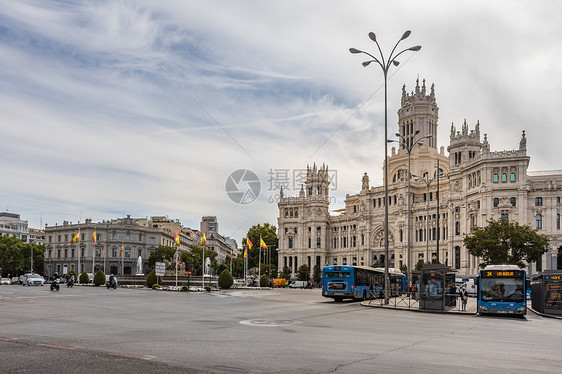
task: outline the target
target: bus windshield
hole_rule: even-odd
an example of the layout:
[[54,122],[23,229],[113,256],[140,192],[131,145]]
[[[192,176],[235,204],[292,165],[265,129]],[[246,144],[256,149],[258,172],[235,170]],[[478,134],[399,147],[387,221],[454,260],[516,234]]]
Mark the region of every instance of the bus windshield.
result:
[[481,299],[484,301],[509,302],[522,302],[525,300],[524,283],[524,279],[508,278],[481,278],[480,282],[481,292]]
[[328,278],[348,278],[351,276],[350,272],[327,272],[329,271],[325,272],[325,277]]

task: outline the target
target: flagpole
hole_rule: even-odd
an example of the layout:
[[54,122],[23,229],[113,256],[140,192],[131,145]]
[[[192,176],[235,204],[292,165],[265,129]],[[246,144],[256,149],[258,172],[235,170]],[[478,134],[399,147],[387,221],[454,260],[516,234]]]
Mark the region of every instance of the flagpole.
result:
[[122,242],[122,245],[120,254],[122,262],[122,270],[121,274],[124,275],[124,258],[123,254],[124,248],[124,242]]
[[178,255],[179,245],[177,245],[175,257],[176,257],[175,262],[176,262],[175,277],[175,285],[177,288],[178,278],[178,265],[179,257]]
[[205,256],[204,252],[205,248],[203,244],[202,249],[202,286],[204,289],[204,284],[205,266]]
[[79,243],[80,231],[79,229],[77,236],[77,240],[75,241],[76,247],[78,254],[77,252],[78,260],[78,268],[77,270],[79,275],[80,273],[80,264],[81,250],[80,252]]
[[94,235],[93,233],[92,238],[94,243],[93,250],[92,267],[92,273],[94,276],[95,265],[96,243],[94,237],[96,233],[96,229],[94,227]]
[[261,256],[262,246],[261,248],[262,238],[260,234],[259,252],[258,269],[259,269],[258,276],[258,286],[261,287]]

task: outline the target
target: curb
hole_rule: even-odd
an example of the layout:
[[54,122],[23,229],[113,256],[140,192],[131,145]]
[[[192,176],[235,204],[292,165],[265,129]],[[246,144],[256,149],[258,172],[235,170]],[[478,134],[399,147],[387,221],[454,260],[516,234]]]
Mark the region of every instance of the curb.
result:
[[562,316],[560,316],[549,314],[542,313],[538,311],[537,311],[531,307],[528,307],[527,309],[539,316],[544,317],[555,319],[562,320]]
[[383,305],[373,305],[368,302],[370,301],[362,301],[360,304],[361,306],[377,308],[391,310],[397,310],[411,312],[425,313],[436,314],[462,315],[471,316],[476,316],[478,313],[459,312],[455,312],[436,310],[430,310],[415,308],[405,309],[407,308],[401,308],[387,307]]

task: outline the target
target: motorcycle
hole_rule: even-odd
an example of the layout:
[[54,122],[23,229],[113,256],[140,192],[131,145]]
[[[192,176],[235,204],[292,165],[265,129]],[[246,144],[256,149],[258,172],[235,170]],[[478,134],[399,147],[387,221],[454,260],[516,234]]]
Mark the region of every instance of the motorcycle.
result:
[[72,275],[72,278],[71,276],[67,282],[67,287],[68,287],[72,288],[74,284],[74,278]]
[[59,281],[58,279],[54,279],[51,281],[50,290],[52,291],[54,290],[59,291],[60,287],[59,285]]
[[110,288],[116,289],[116,279],[111,275],[107,283],[106,284],[107,289],[112,289]]

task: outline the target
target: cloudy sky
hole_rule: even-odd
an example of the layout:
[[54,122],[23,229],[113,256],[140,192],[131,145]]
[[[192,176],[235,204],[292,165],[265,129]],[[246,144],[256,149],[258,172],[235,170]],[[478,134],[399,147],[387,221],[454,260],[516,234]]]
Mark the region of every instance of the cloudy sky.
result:
[[[555,15],[562,14],[562,3],[557,1],[428,1],[381,2],[377,1],[83,1],[0,1],[0,137],[1,155],[0,211],[20,213],[32,227],[91,218],[95,221],[131,215],[137,217],[164,215],[197,229],[202,215],[217,215],[221,233],[240,240],[252,224],[277,221],[275,182],[289,183],[288,195],[298,193],[298,182],[294,175],[311,163],[326,164],[338,174],[332,209],[342,208],[345,195],[359,192],[363,171],[368,173],[373,185],[381,185],[384,137],[384,95],[382,71],[376,66],[362,67],[362,57],[348,53],[350,47],[376,52],[368,33],[374,31],[386,55],[406,29],[413,32],[399,47],[423,46],[421,51],[402,55],[400,67],[392,69],[389,78],[389,134],[395,133],[402,85],[411,93],[418,77],[434,84],[440,112],[438,137],[440,145],[447,147],[451,122],[459,127],[465,119],[472,129],[478,120],[493,150],[517,149],[522,131],[526,129],[531,170],[561,169],[559,113],[562,78],[562,25]],[[253,170],[262,184],[258,199],[248,204],[236,204],[224,189],[231,172],[241,169]]]

